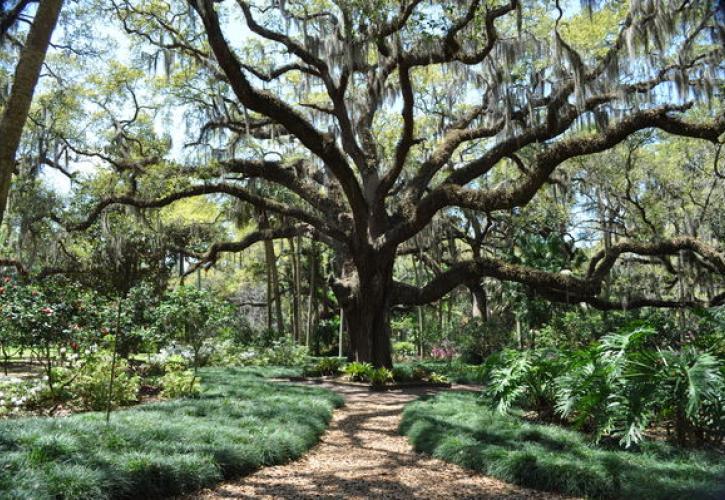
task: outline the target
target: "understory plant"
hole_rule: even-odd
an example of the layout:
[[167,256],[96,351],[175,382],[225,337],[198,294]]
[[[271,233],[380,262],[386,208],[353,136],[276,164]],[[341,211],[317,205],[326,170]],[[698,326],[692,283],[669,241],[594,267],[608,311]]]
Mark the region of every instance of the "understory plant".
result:
[[343,371],[348,377],[352,381],[360,381],[360,382],[368,380],[371,374],[374,369],[371,363],[367,363],[357,362],[353,362],[346,365]]
[[707,442],[719,442],[723,439],[725,394],[725,365],[718,355],[689,344],[679,349],[658,347],[653,343],[657,333],[652,327],[639,325],[606,335],[590,347],[570,352],[561,352],[548,350],[508,351],[490,361],[489,380],[485,393],[499,412],[508,412],[514,405],[537,410],[541,419],[556,417],[590,434],[597,441],[608,436],[617,437],[622,446],[629,447],[642,441],[647,427],[659,423],[674,429],[678,445]]
[[111,371],[112,355],[109,351],[100,351],[88,360],[70,385],[70,391],[73,396],[75,403],[83,409],[99,411],[107,408],[110,397],[111,406],[125,406],[135,403],[138,399],[138,393],[141,379],[136,375],[129,374],[128,364],[126,360],[120,357],[116,359],[115,374],[112,387],[109,383],[109,375]]

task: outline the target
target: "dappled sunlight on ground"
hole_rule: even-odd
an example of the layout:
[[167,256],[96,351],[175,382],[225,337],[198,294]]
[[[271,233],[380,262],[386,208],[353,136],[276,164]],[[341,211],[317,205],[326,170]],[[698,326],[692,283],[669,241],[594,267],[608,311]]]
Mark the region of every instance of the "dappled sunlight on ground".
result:
[[330,427],[319,444],[302,459],[287,465],[265,468],[234,483],[227,483],[203,494],[205,498],[419,498],[562,498],[556,495],[521,488],[415,452],[405,437],[398,435],[398,426],[404,405],[420,396],[434,393],[429,389],[410,389],[386,392],[371,392],[366,389],[332,384],[323,384],[346,396],[346,405],[336,411]]

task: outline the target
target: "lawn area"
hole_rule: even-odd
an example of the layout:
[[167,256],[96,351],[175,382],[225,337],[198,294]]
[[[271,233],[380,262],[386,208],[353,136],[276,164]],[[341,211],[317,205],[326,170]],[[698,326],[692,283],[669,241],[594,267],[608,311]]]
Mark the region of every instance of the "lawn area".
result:
[[678,451],[663,443],[644,443],[638,451],[624,451],[620,449],[606,449],[587,443],[585,435],[556,426],[528,423],[515,416],[505,416],[490,411],[474,393],[443,393],[430,398],[421,399],[408,405],[404,411],[400,432],[408,436],[415,448],[439,458],[522,486],[580,496],[599,498],[636,498],[659,499],[690,498],[722,498],[725,493],[725,461],[718,455],[692,451]]
[[274,383],[264,379],[271,376],[293,375],[299,371],[280,368],[210,368],[202,371],[203,391],[200,397],[143,405],[113,413],[110,426],[106,427],[103,413],[88,413],[62,418],[21,418],[0,422],[0,498],[156,498],[187,493],[225,479],[247,474],[262,466],[282,463],[298,457],[316,443],[329,422],[333,409],[343,403],[341,397],[322,389]]

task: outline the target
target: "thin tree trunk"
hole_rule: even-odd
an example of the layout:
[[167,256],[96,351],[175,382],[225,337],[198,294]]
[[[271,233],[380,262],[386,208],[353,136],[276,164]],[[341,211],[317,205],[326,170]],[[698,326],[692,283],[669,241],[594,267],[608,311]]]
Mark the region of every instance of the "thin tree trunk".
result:
[[309,263],[310,271],[308,305],[307,326],[306,337],[306,345],[309,349],[312,332],[315,324],[317,304],[315,291],[317,286],[317,256],[316,247],[313,241],[310,250]]
[[0,121],[0,224],[3,219],[7,204],[12,176],[15,170],[15,159],[24,126],[25,125],[46,53],[63,4],[63,0],[44,0],[38,3],[37,11],[20,56],[15,72],[12,88]]
[[114,345],[112,353],[112,358],[110,378],[109,382],[106,415],[106,425],[110,424],[110,417],[113,400],[113,388],[115,381],[116,371],[117,351],[118,341],[121,334],[121,307],[122,303],[119,296],[117,307],[116,330],[116,334],[114,340]]
[[338,356],[342,358],[343,352],[343,341],[344,319],[344,310],[342,307],[340,310],[340,319],[338,341]]
[[[274,319],[276,319],[278,333],[284,333],[284,326],[281,303],[281,296],[274,244],[271,240],[264,240],[265,257],[267,270],[267,298],[268,320],[268,329],[272,331],[273,321],[273,302],[274,304]],[[266,212],[262,210],[259,213],[259,222],[258,224],[260,229],[268,229],[270,227]]]
[[296,249],[294,238],[289,238],[288,242],[290,246],[290,272],[289,287],[292,295],[290,305],[291,326],[292,328],[291,335],[294,342],[297,342],[299,333],[298,312],[298,306],[299,306],[296,286],[297,274]]
[[[423,341],[424,329],[424,315],[423,306],[418,305],[417,308],[418,330],[418,345],[419,357],[422,358],[424,354],[424,345]],[[415,279],[415,283],[416,287],[421,288],[421,281],[419,269],[417,261],[414,257],[412,260],[414,272]]]

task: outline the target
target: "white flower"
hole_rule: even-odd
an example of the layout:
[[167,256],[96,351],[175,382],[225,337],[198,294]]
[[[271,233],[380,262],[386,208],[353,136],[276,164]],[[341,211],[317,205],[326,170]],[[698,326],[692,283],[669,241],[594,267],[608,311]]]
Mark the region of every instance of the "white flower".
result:
[[61,347],[59,351],[62,355],[66,353],[67,351],[68,350],[64,347]]
[[91,350],[87,348],[87,349],[84,350],[84,354],[86,355],[90,355],[91,354]]

